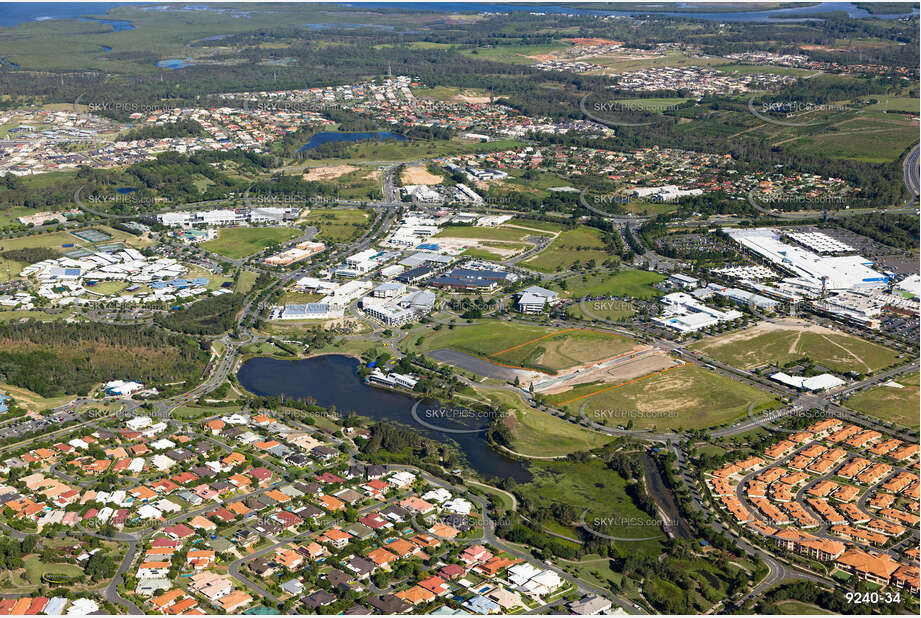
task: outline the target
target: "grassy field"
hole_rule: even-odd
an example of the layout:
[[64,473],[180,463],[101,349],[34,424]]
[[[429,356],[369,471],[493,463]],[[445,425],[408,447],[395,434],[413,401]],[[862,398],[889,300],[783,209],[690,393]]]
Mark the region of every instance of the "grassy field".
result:
[[880,95],[880,97],[876,97],[878,102],[867,107],[864,109],[876,111],[884,111],[888,110],[897,111],[907,111],[919,114],[919,102],[916,98],[902,97],[889,97]]
[[634,342],[630,339],[609,333],[583,330],[567,330],[540,340],[518,345],[490,355],[489,360],[505,365],[533,368],[553,373],[557,371],[574,367],[590,362],[604,359],[628,352],[634,347]]
[[45,398],[38,394],[27,389],[11,385],[4,383],[0,383],[0,393],[6,394],[12,397],[24,407],[31,411],[39,411],[57,407],[65,404],[73,399],[73,396],[66,395],[57,397]]
[[560,331],[555,328],[506,323],[488,320],[480,323],[451,330],[434,331],[423,339],[421,348],[425,351],[446,348],[485,358],[498,364],[539,369],[551,373],[585,363],[610,357],[630,350],[635,342],[615,334],[573,329]]
[[581,298],[585,296],[608,296],[627,297],[650,300],[660,296],[664,293],[651,286],[665,279],[663,275],[653,272],[637,270],[626,270],[613,273],[605,273],[585,275],[578,275],[565,279],[565,288],[556,283],[552,288],[560,291],[561,295],[572,298]]
[[83,571],[78,565],[67,563],[45,563],[36,555],[31,555],[24,558],[25,578],[34,585],[42,585],[42,576],[46,574],[58,574],[70,577],[83,575]]
[[507,226],[516,226],[556,233],[561,232],[565,229],[563,225],[553,222],[517,217],[504,224]]
[[627,111],[638,110],[653,112],[662,112],[667,111],[678,105],[685,103],[692,99],[677,97],[658,97],[660,98],[632,99],[617,100],[616,104]]
[[[533,462],[530,467],[535,478],[521,489],[535,502],[541,504],[559,503],[572,506],[579,514],[587,507],[586,522],[594,528],[595,519],[603,519],[611,525],[604,526],[605,533],[630,538],[665,537],[660,528],[654,525],[644,525],[652,518],[638,508],[626,492],[626,480],[616,472],[606,467],[602,461],[596,459],[585,462]],[[659,540],[632,542],[627,546],[629,550],[643,553],[659,551]],[[552,528],[556,531],[578,538],[578,533],[571,521],[562,521]],[[616,519],[624,524],[611,521]]]
[[892,380],[904,387],[900,389],[884,385],[879,386],[857,394],[846,401],[847,406],[865,414],[893,422],[905,427],[914,428],[919,428],[919,419],[918,412],[921,401],[919,397],[919,372]]
[[284,242],[298,235],[299,231],[292,228],[268,227],[234,227],[220,229],[217,238],[200,244],[203,249],[222,255],[231,259],[241,259],[260,252],[271,245]]
[[510,410],[511,414],[504,421],[511,431],[513,438],[511,449],[523,455],[539,457],[554,457],[565,456],[573,452],[591,450],[608,442],[611,438],[603,434],[588,430],[544,412],[537,411],[527,406],[518,394],[506,392],[489,392],[487,397],[496,404]]
[[479,60],[490,60],[498,62],[513,64],[533,64],[538,61],[528,56],[541,55],[565,49],[570,46],[562,43],[553,43],[545,45],[499,45],[486,48],[477,48],[462,50],[461,53]]
[[333,243],[346,242],[360,236],[368,227],[372,220],[372,216],[368,212],[358,209],[313,209],[305,219],[308,224],[319,229],[317,239]]
[[532,231],[514,227],[501,226],[497,227],[483,227],[460,225],[448,225],[443,227],[435,237],[467,238],[471,239],[501,241],[518,241],[528,236],[548,236],[551,234],[537,231]]
[[692,364],[688,364],[621,385],[607,385],[599,383],[580,385],[566,392],[549,396],[548,401],[572,414],[578,414],[583,403],[586,416],[592,421],[610,425],[626,425],[631,419],[636,429],[699,429],[730,422],[745,415],[750,404],[755,403],[755,410],[763,410],[776,402],[768,393]]
[[778,329],[755,327],[742,332],[705,339],[688,346],[726,364],[743,369],[749,369],[770,364],[782,364],[805,357],[832,370],[844,373],[851,371],[862,373],[870,373],[891,365],[897,360],[898,353],[885,347],[842,332],[816,332],[793,328]]
[[588,301],[586,305],[588,312],[583,309],[581,302],[568,306],[566,312],[569,317],[574,319],[590,321],[598,319],[616,322],[625,321],[631,318],[635,313],[635,309],[628,304],[620,301]]
[[542,272],[551,272],[563,270],[571,266],[585,264],[591,261],[599,263],[612,256],[605,249],[600,230],[583,226],[572,229],[564,231],[557,236],[546,249],[537,255],[524,261],[521,265]]

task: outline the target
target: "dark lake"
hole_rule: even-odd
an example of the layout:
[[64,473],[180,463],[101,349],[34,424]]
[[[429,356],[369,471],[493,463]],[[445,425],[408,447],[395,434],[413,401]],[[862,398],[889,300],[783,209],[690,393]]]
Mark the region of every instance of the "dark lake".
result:
[[399,141],[404,141],[407,139],[401,135],[395,134],[388,131],[380,131],[376,132],[320,132],[312,136],[309,141],[298,149],[298,153],[313,149],[323,144],[334,142],[354,142],[368,140],[372,140],[395,139]]
[[[443,427],[449,431],[440,431],[421,425],[415,421],[411,412],[418,400],[405,394],[377,388],[366,385],[356,372],[360,361],[346,355],[324,355],[301,360],[291,361],[263,357],[251,359],[242,365],[237,375],[240,384],[249,391],[261,396],[279,396],[283,394],[290,399],[312,397],[318,405],[325,407],[335,405],[337,412],[344,414],[350,412],[379,421],[394,421],[417,430],[420,435],[444,442],[454,441],[464,453],[470,466],[485,478],[513,478],[518,482],[526,482],[532,478],[525,464],[504,456],[490,447],[482,430],[489,422],[478,419],[450,420],[432,417],[429,412],[443,407],[436,401],[422,401],[417,409],[417,416],[431,426]],[[469,432],[455,434],[451,429]]]

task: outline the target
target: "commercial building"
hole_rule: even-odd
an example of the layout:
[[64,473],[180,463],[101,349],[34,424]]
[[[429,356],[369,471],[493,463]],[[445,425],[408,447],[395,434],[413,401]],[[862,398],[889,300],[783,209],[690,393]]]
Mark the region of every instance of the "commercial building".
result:
[[536,314],[542,312],[546,306],[559,303],[559,296],[557,293],[539,286],[530,286],[519,293],[516,305],[517,309],[523,313]]
[[517,275],[503,271],[491,270],[477,270],[458,268],[434,279],[429,283],[434,287],[460,290],[467,289],[479,289],[492,290],[502,283],[512,283],[518,280]]
[[884,287],[888,280],[887,276],[873,269],[870,261],[858,255],[830,257],[782,241],[780,235],[776,230],[767,228],[744,229],[724,228],[725,232],[743,247],[793,275],[784,281],[816,293],[862,289],[866,290]]
[[683,333],[687,333],[714,326],[722,322],[728,322],[743,317],[742,313],[736,310],[722,311],[704,305],[691,295],[681,292],[676,292],[666,295],[660,299],[664,309],[663,315],[652,318],[653,322],[676,330]]

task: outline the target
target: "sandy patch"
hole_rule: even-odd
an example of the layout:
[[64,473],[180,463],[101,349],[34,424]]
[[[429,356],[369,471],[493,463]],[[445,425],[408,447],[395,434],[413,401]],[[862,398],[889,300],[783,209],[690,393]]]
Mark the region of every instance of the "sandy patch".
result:
[[748,340],[763,334],[794,330],[801,332],[810,332],[824,335],[835,334],[841,334],[841,332],[822,326],[813,324],[806,321],[793,318],[783,318],[770,321],[763,321],[748,329],[727,335],[719,335],[705,338],[699,346],[694,346],[700,349],[707,349],[714,346],[721,346],[738,341]]
[[430,185],[439,184],[443,181],[442,177],[431,173],[424,166],[409,166],[404,169],[401,175],[401,180],[404,185]]
[[[440,237],[436,239],[440,247],[450,253],[455,252],[460,252],[466,249],[481,249],[503,257],[510,257],[518,254],[522,252],[521,245],[526,245],[528,248],[534,245],[525,241],[480,240],[476,239],[448,237]],[[505,244],[509,246],[502,246]]]
[[311,169],[302,176],[305,181],[322,181],[329,180],[351,173],[359,168],[349,165],[339,165],[337,166],[319,167]]
[[584,364],[558,376],[556,380],[536,388],[537,392],[549,395],[565,392],[580,384],[599,382],[606,384],[618,384],[639,378],[675,365],[676,361],[662,350],[639,344],[630,352],[600,361]]
[[451,98],[451,100],[459,102],[478,104],[491,103],[491,97],[478,95],[470,91],[458,94]]

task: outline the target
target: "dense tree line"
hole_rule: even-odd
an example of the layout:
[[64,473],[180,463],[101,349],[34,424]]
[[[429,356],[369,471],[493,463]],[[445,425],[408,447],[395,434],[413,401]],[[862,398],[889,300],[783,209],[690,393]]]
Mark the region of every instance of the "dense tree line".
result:
[[28,389],[46,397],[74,394],[85,395],[95,384],[117,379],[132,379],[149,385],[195,380],[200,375],[208,355],[201,343],[188,337],[168,334],[153,327],[143,328],[92,323],[69,324],[30,322],[0,324],[0,376],[5,382]]
[[194,302],[179,309],[166,314],[158,315],[156,319],[157,323],[170,330],[197,335],[217,335],[233,329],[236,323],[237,316],[242,308],[245,296],[236,292],[207,298]]
[[909,251],[916,251],[919,247],[919,235],[921,231],[918,217],[913,215],[877,213],[864,214],[840,218],[836,220],[836,224],[853,232],[866,236],[886,245]]

